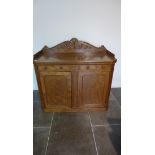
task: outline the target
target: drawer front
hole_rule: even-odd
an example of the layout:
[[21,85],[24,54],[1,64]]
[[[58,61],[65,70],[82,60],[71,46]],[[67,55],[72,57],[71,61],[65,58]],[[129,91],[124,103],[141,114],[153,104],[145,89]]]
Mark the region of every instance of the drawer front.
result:
[[75,70],[84,71],[93,70],[91,71],[95,70],[94,71],[98,70],[105,71],[110,71],[111,69],[111,65],[41,65],[43,66],[39,66],[38,69],[40,71],[73,71]]
[[80,70],[80,66],[78,65],[45,65],[43,66],[39,66],[38,69],[40,71],[69,71],[76,70]]
[[101,70],[106,71],[110,71],[111,70],[111,66],[109,65],[81,65],[80,68],[80,70],[84,71],[85,70],[92,70],[96,71],[100,70],[103,71]]

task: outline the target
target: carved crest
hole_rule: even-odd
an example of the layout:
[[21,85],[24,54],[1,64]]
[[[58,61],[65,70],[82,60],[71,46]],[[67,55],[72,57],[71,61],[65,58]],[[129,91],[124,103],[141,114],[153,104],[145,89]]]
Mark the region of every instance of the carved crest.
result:
[[98,48],[86,42],[80,41],[76,38],[73,38],[69,41],[65,41],[53,47],[55,49],[91,49],[94,48],[92,49],[96,48]]
[[66,55],[71,57],[69,58],[76,56],[77,54],[79,58],[80,56],[78,55],[82,55],[82,58],[87,57],[88,59],[88,55],[90,59],[91,55],[93,57],[102,57],[106,55],[111,58],[116,60],[115,57],[115,55],[106,49],[103,45],[99,47],[96,47],[88,43],[83,41],[79,41],[78,39],[74,38],[73,38],[69,41],[65,41],[53,47],[49,48],[48,46],[44,46],[41,51],[40,51],[34,55],[34,59],[38,59],[39,57],[43,55],[43,56],[48,58],[49,57],[60,57],[65,55],[65,53],[69,53]]

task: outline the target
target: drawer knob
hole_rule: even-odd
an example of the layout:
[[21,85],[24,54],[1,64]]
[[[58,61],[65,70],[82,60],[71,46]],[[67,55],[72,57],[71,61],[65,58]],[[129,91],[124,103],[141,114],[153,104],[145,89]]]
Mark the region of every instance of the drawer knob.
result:
[[105,66],[102,66],[102,69],[105,69]]
[[48,69],[46,68],[48,67],[44,66],[44,70]]
[[60,65],[60,69],[63,69],[62,65],[61,67]]
[[88,66],[85,68],[89,69],[91,67]]

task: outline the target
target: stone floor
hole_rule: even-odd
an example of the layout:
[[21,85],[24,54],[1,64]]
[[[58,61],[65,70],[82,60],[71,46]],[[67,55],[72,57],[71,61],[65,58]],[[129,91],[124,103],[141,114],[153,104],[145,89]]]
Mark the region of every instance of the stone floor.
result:
[[33,144],[34,155],[121,155],[121,88],[112,88],[109,101],[109,108],[108,112],[99,112],[79,113],[81,112],[75,113],[47,113],[43,112],[40,105],[40,101],[38,91],[34,91],[34,96],[33,101],[34,99],[33,116],[33,129],[34,133],[33,136],[34,146]]

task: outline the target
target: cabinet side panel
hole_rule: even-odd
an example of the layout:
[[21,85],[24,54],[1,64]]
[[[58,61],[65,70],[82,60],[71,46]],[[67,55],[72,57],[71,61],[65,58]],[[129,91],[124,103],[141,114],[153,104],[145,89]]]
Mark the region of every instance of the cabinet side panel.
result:
[[108,83],[107,92],[105,100],[105,105],[108,109],[109,96],[110,96],[111,87],[113,75],[114,67],[115,64],[113,64],[111,68],[112,68],[110,72],[109,73]]
[[41,83],[39,74],[38,65],[34,64],[35,71],[38,85],[40,98],[41,100],[41,104],[43,107],[44,108],[45,107],[45,103],[44,99],[43,94]]

